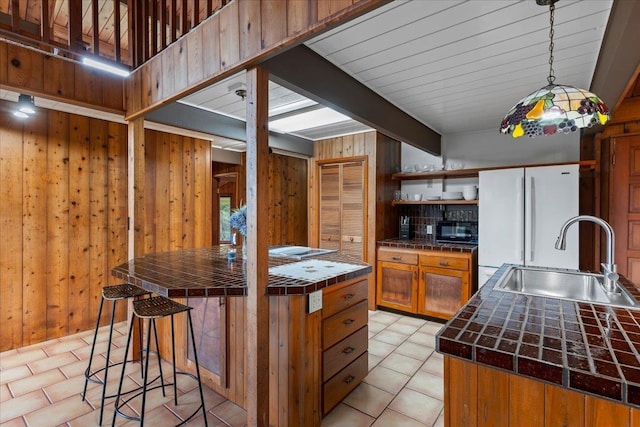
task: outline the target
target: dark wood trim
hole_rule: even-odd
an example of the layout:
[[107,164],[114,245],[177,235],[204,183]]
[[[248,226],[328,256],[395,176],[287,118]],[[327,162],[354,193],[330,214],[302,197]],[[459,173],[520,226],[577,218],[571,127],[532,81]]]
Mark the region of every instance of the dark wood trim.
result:
[[188,2],[186,1],[182,1],[182,7],[180,15],[181,19],[181,35],[185,35],[189,30],[188,23],[188,10],[187,6]]
[[114,14],[114,48],[115,58],[116,62],[120,63],[122,59],[121,52],[121,24],[120,22],[121,18],[120,9],[121,0],[113,0]]
[[11,30],[16,33],[20,33],[20,20],[19,5],[19,1],[12,1],[11,4]]
[[141,22],[141,26],[139,27],[141,31],[140,36],[140,42],[142,46],[142,55],[143,61],[147,61],[151,57],[149,40],[150,36],[150,23],[148,18],[150,14],[150,3],[146,1],[140,2],[141,6],[139,9],[140,14],[139,19]]
[[98,0],[92,0],[91,15],[92,13],[92,44],[91,51],[94,55],[99,56],[100,47],[99,49],[100,42],[99,33],[100,35],[99,20],[99,4]]
[[163,50],[166,48],[167,44],[167,20],[168,16],[167,11],[167,0],[161,0],[160,5],[159,17],[160,21],[160,39],[161,37],[160,45],[160,49]]
[[273,81],[365,124],[390,137],[404,142],[435,155],[441,155],[441,135],[409,115],[306,46],[299,45],[265,62],[264,66],[269,70]]
[[158,51],[158,5],[157,1],[153,1],[151,5],[150,15],[151,15],[150,23],[150,27],[151,51],[151,56],[155,55]]
[[170,43],[176,42],[177,38],[177,12],[176,1],[178,0],[170,0],[170,17],[169,22],[171,37]]
[[83,53],[84,49],[82,38],[82,0],[69,0],[68,4],[69,8],[68,42],[69,48],[72,52],[79,53]]
[[191,27],[192,28],[196,27],[199,23],[200,21],[199,4],[199,0],[193,0],[192,18]]
[[49,0],[41,0],[41,17],[40,30],[41,40],[45,43],[49,43],[50,37],[50,25]]

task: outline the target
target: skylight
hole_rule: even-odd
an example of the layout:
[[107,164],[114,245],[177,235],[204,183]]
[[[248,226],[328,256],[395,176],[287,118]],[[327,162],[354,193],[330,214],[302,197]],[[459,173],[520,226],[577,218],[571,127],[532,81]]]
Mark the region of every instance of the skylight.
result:
[[323,108],[291,116],[272,121],[269,124],[269,129],[276,132],[283,133],[290,133],[302,130],[324,126],[350,120],[350,118],[329,108]]

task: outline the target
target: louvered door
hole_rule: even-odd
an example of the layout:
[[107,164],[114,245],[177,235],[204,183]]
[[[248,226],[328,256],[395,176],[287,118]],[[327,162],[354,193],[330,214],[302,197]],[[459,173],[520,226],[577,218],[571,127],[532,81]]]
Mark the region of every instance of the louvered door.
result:
[[321,248],[337,249],[346,254],[361,260],[365,259],[364,254],[366,235],[366,224],[365,173],[366,169],[365,160],[358,160],[320,165],[319,169],[320,183],[319,187],[320,197],[319,239]]

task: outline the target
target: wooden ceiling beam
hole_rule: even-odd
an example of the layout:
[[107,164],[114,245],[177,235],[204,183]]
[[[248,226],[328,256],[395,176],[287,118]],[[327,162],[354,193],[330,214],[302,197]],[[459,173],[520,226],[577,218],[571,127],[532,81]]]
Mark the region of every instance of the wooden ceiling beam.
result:
[[271,80],[300,94],[333,109],[375,129],[388,136],[435,155],[441,155],[441,135],[403,111],[306,46],[300,45],[270,59],[263,64],[271,73]]

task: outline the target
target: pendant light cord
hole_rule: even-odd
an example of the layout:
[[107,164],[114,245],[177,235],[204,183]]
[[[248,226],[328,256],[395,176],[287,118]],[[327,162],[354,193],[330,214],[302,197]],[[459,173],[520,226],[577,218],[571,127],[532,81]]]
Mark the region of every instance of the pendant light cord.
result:
[[554,55],[553,57],[554,44],[553,40],[554,36],[554,20],[555,2],[552,0],[549,6],[550,14],[550,21],[549,19],[550,24],[549,39],[550,39],[549,50],[550,55],[549,60],[549,75],[547,79],[549,84],[549,85],[553,85],[555,80],[553,65]]

